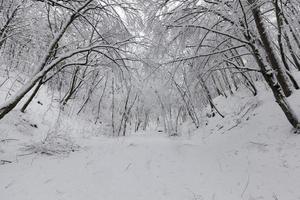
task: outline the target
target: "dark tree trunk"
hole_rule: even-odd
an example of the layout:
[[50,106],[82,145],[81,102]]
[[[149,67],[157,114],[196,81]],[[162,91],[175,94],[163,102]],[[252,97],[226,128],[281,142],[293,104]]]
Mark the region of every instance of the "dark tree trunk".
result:
[[267,55],[270,63],[274,71],[276,71],[276,75],[279,83],[282,88],[283,92],[287,98],[289,96],[292,94],[292,90],[290,86],[291,85],[286,73],[283,67],[280,66],[280,61],[273,48],[272,43],[268,34],[267,29],[266,29],[263,21],[261,12],[255,0],[248,0],[252,7],[252,13],[254,18],[255,24],[259,34]]
[[295,52],[291,44],[291,42],[287,33],[285,33],[285,38],[287,45],[288,48],[293,60],[296,67],[300,72],[300,64]]
[[31,95],[21,109],[21,113],[22,112],[24,113],[27,108],[34,98],[43,84],[42,78],[38,83],[38,84]]
[[277,103],[280,107],[288,120],[293,127],[298,129],[299,127],[299,120],[297,116],[294,112],[293,110],[288,103],[284,95],[282,94],[280,85],[275,81],[273,79],[272,74],[268,74],[267,67],[264,62],[263,59],[255,45],[256,44],[250,44],[254,57],[256,60],[261,70],[263,76],[265,80],[271,89]]
[[204,90],[207,96],[207,98],[209,102],[211,108],[212,114],[213,115],[214,115],[214,111],[216,111],[223,119],[224,117],[223,113],[222,115],[221,113],[216,107],[211,96],[210,92],[207,87],[203,79],[201,77],[200,79],[201,83]]

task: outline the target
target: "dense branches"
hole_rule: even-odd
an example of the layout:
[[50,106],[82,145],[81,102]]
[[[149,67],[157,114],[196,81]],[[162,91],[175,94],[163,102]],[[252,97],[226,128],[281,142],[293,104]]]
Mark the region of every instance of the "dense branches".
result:
[[235,95],[237,90],[245,89],[255,96],[259,91],[255,84],[265,81],[270,88],[276,101],[293,127],[298,129],[299,119],[287,100],[299,87],[295,74],[300,68],[300,36],[297,31],[300,24],[299,12],[300,4],[295,0],[274,0],[270,1],[254,0],[235,0],[231,1],[213,0],[189,0],[185,1],[175,0],[165,1],[159,0],[145,1],[111,0],[0,0],[0,54],[1,76],[6,77],[0,86],[6,86],[11,74],[23,74],[21,84],[0,107],[0,120],[23,101],[21,111],[26,112],[41,88],[46,87],[56,94],[62,112],[78,115],[88,114],[96,124],[109,125],[111,135],[126,135],[127,129],[134,127],[135,131],[156,124],[158,129],[162,129],[171,135],[180,135],[180,124],[191,121],[195,128],[199,128],[206,117],[226,117],[226,113],[215,103],[215,97]]

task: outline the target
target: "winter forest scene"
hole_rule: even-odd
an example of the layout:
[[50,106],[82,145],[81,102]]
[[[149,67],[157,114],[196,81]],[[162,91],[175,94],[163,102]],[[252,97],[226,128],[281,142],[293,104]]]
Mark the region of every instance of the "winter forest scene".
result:
[[300,0],[0,0],[0,200],[300,200]]

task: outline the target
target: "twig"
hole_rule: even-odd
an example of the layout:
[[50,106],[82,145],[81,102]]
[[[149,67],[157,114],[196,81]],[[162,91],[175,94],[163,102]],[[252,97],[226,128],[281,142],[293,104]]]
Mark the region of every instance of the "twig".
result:
[[37,152],[29,152],[31,153],[21,154],[16,155],[18,156],[23,156],[32,155],[36,153]]
[[125,169],[124,171],[127,171],[132,164],[133,163],[129,163]]
[[242,199],[243,197],[243,196],[247,189],[249,185],[250,180],[249,173],[248,176],[246,184],[241,195]]
[[250,143],[261,146],[268,146],[268,144],[256,142],[250,141]]
[[[255,109],[256,107],[257,109],[258,104],[256,103],[247,108],[246,112],[240,116],[240,118],[236,120],[236,124],[231,127],[222,133],[222,134],[226,132],[227,131],[233,130],[232,129],[237,127],[238,125],[242,123],[242,120],[250,111]],[[239,115],[243,112],[243,108],[238,114]]]
[[279,200],[276,194],[274,192],[273,197],[275,200]]
[[0,165],[3,165],[8,163],[12,163],[12,161],[6,160],[1,160],[0,163]]
[[0,142],[13,141],[18,141],[18,139],[4,139],[0,140]]
[[239,119],[238,121],[235,125],[225,131],[229,131],[238,126],[241,122]]

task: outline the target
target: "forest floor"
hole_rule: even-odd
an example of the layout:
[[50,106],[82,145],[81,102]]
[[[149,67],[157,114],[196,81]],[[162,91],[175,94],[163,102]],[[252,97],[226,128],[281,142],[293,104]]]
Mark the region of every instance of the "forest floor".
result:
[[[227,99],[220,97],[215,100],[219,109],[226,115],[224,119],[217,116],[207,120],[201,128],[194,130],[190,124],[182,127],[180,137],[169,137],[153,129],[148,131],[131,134],[127,137],[113,138],[96,133],[91,122],[74,121],[70,118],[68,124],[60,125],[59,130],[64,130],[68,135],[69,139],[63,138],[46,144],[47,131],[54,117],[42,114],[46,106],[39,104],[35,99],[35,109],[40,108],[40,112],[29,112],[23,115],[17,111],[9,114],[5,119],[0,121],[0,195],[1,200],[141,200],[271,200],[300,200],[300,136],[293,134],[292,129],[271,96],[268,92],[262,92],[256,97],[251,97],[245,92],[241,92]],[[300,109],[299,94],[295,94],[291,100],[299,113]]]

